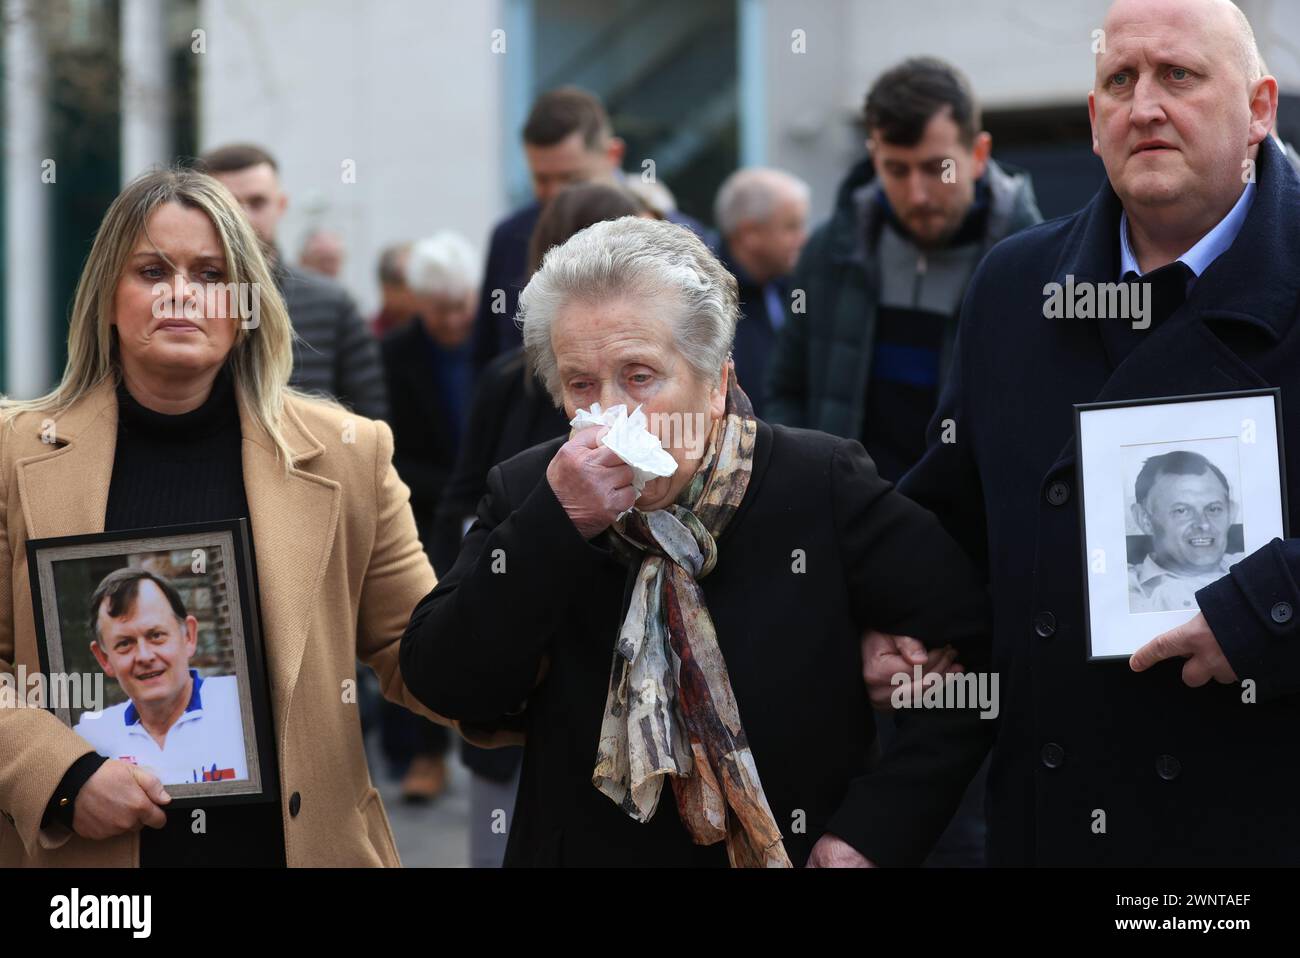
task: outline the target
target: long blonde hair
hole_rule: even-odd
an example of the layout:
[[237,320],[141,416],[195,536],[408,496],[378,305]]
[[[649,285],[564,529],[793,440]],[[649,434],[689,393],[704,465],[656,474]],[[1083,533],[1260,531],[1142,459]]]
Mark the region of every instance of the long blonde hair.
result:
[[282,430],[285,394],[304,395],[287,385],[293,368],[293,330],[285,305],[257,238],[236,200],[219,181],[193,170],[176,168],[147,172],[129,183],[111,204],[99,228],[77,286],[70,319],[67,363],[61,381],[49,394],[30,400],[0,399],[0,411],[12,424],[16,412],[31,411],[57,416],[109,378],[116,384],[122,376],[112,312],[116,289],[127,262],[154,211],[168,202],[203,211],[216,228],[226,262],[226,282],[251,284],[258,294],[258,322],[252,329],[240,323],[228,359],[238,400],[267,434],[287,468],[292,456]]

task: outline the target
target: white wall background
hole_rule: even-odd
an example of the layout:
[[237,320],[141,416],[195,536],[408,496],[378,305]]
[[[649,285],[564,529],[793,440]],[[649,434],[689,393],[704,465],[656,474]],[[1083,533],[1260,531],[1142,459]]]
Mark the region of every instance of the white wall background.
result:
[[[345,282],[368,310],[377,302],[374,261],[383,244],[453,227],[483,246],[492,221],[504,211],[504,151],[518,151],[517,133],[502,122],[506,58],[521,52],[491,53],[491,31],[508,23],[505,0],[201,0],[200,24],[208,33],[201,80],[201,141],[204,147],[241,138],[263,143],[279,157],[291,203],[281,243],[294,258],[306,230],[317,222],[344,234],[349,245]],[[861,146],[854,123],[867,88],[879,73],[909,55],[935,54],[961,66],[988,110],[1074,104],[1083,112],[1093,76],[1092,33],[1104,19],[1106,0],[761,0],[765,162],[795,171],[814,186],[814,219],[829,212],[835,187]],[[1300,0],[1241,0],[1270,67],[1285,91],[1300,92]],[[357,163],[357,184],[342,184],[339,164],[350,157]],[[791,52],[791,35],[804,30],[807,53]]]
[[[316,224],[343,234],[348,247],[343,281],[367,313],[379,303],[375,267],[379,251],[389,243],[426,236],[440,229],[456,229],[483,249],[492,223],[503,211],[501,93],[505,54],[492,53],[492,30],[501,27],[501,0],[201,0],[198,25],[206,31],[207,51],[200,60],[200,149],[235,141],[263,144],[277,159],[290,205],[281,227],[280,246],[295,261],[307,229]],[[355,160],[356,183],[343,183],[344,161]]]
[[[953,62],[966,73],[986,110],[1076,104],[1082,112],[1093,80],[1092,31],[1101,26],[1109,0],[815,0],[766,0],[767,162],[798,173],[814,185],[814,217],[819,218],[829,211],[835,187],[861,143],[851,124],[859,114],[867,88],[882,71],[911,55],[935,55]],[[1241,0],[1240,5],[1252,23],[1269,68],[1284,92],[1300,93],[1300,3],[1295,0]],[[806,31],[807,53],[791,52],[792,30]]]

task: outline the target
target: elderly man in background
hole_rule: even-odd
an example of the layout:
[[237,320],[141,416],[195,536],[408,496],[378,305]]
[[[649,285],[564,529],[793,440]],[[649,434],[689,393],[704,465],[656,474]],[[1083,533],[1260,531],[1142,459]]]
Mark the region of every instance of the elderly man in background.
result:
[[317,229],[310,232],[303,244],[299,259],[300,264],[303,268],[337,281],[341,275],[345,254],[345,248],[342,237],[335,232],[323,229]]
[[[466,421],[471,397],[472,367],[469,344],[479,280],[479,253],[459,234],[447,230],[413,244],[407,254],[404,279],[416,318],[385,336],[381,348],[394,442],[394,466],[411,490],[411,505],[424,551],[432,558],[433,526],[442,491],[454,467]],[[447,729],[386,702],[381,703],[380,721],[384,751],[396,774],[402,776],[401,790],[406,801],[428,801],[444,792],[447,771],[445,757],[451,741]]]
[[380,345],[391,408],[390,422],[394,433],[394,461],[399,473],[412,490],[412,507],[423,543],[431,543],[429,534],[443,486],[454,463],[466,419],[472,381],[472,368],[468,347],[476,305],[480,266],[476,249],[461,235],[446,230],[411,245],[404,273],[415,320],[387,335]]
[[286,261],[277,244],[279,225],[288,206],[288,197],[282,188],[276,161],[266,150],[251,144],[234,144],[209,150],[199,158],[196,167],[221,182],[241,204],[263,247],[290,315],[295,333],[292,385],[310,392],[319,392],[336,399],[366,417],[385,419],[387,407],[377,342],[367,328],[349,294],[334,281]]
[[770,354],[778,331],[786,316],[787,278],[794,269],[807,236],[810,189],[805,182],[781,170],[754,167],[737,170],[724,181],[715,199],[715,221],[722,238],[719,257],[737,279],[741,314],[733,354],[738,380],[747,387],[756,415],[763,417],[765,381]]
[[415,610],[403,642],[402,669],[408,687],[475,738],[522,728],[526,738],[520,786],[506,853],[506,864],[717,866],[914,864],[930,849],[988,748],[992,724],[965,707],[916,711],[875,771],[868,770],[875,728],[862,678],[860,635],[865,626],[905,625],[932,646],[951,642],[976,665],[986,647],[985,597],[970,563],[929,514],[890,489],[857,442],[758,421],[729,361],[738,315],[735,280],[690,230],[658,220],[625,217],[591,225],[548,253],[520,299],[525,350],[553,400],[570,417],[593,407],[642,407],[666,464],[642,485],[594,425],[531,448],[490,470],[486,493],[454,565]]

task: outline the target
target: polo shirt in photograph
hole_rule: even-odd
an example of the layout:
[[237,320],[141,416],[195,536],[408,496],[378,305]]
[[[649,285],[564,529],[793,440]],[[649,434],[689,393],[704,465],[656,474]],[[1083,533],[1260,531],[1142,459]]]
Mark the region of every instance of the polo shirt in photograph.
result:
[[1150,553],[1141,563],[1129,565],[1130,613],[1188,610],[1199,607],[1195,597],[1196,592],[1222,578],[1231,568],[1244,557],[1245,553],[1224,554],[1217,566],[1203,573],[1190,575],[1169,570],[1160,565]]
[[163,785],[248,779],[247,761],[236,676],[200,677],[195,669],[190,669],[193,685],[190,701],[185,711],[168,732],[161,749],[143,726],[134,702],[128,701],[97,712],[84,714],[73,729],[101,755],[146,768],[158,776]]

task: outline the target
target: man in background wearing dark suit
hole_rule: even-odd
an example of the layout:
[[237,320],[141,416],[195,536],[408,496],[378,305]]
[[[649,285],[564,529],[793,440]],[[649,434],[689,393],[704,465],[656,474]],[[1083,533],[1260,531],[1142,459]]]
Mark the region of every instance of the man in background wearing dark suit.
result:
[[[597,97],[575,87],[563,87],[542,94],[533,104],[522,134],[535,200],[501,220],[492,232],[475,322],[473,355],[476,369],[480,369],[496,356],[523,345],[514,321],[519,295],[529,278],[528,246],[544,205],[566,186],[582,182],[621,181],[625,144],[613,132],[607,112]],[[674,210],[666,210],[665,218],[690,228],[708,242],[707,231],[695,220]]]
[[749,166],[733,173],[722,183],[715,201],[715,220],[721,236],[719,258],[737,280],[741,315],[732,352],[738,381],[747,389],[756,415],[763,419],[766,373],[771,351],[786,314],[789,274],[793,272],[807,236],[810,189],[804,181],[782,170]]

